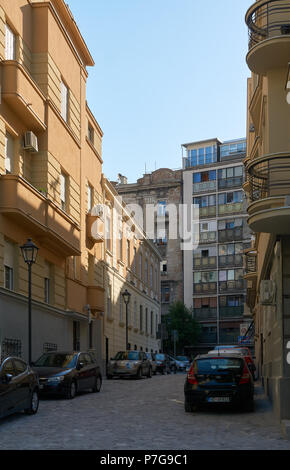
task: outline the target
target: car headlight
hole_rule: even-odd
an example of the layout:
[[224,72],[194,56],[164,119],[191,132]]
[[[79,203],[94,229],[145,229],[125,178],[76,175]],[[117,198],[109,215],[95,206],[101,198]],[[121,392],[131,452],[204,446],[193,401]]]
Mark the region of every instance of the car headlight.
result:
[[48,378],[47,383],[59,383],[63,381],[65,377],[63,376],[56,376],[58,377],[54,377]]

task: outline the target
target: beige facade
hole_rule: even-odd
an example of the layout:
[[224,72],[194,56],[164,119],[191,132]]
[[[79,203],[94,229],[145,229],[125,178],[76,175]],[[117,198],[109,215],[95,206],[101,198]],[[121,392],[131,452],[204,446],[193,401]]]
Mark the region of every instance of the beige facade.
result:
[[[108,335],[113,350],[119,347],[118,337],[123,328],[106,331],[105,313],[107,267],[101,218],[92,214],[92,209],[104,203],[105,191],[102,173],[102,130],[93,115],[86,100],[87,67],[95,64],[69,9],[63,0],[40,1],[26,0],[0,0],[0,50],[1,64],[0,145],[0,341],[3,350],[16,345],[23,356],[27,359],[27,268],[22,258],[19,247],[30,237],[39,248],[38,259],[32,270],[32,286],[33,308],[32,335],[33,339],[32,354],[34,359],[44,350],[49,348],[66,349],[91,347],[97,350],[100,361],[105,357],[104,333]],[[91,237],[91,227],[98,219],[100,236]],[[157,348],[150,343],[150,349]]]
[[248,145],[245,163],[247,174],[247,181],[244,186],[248,199],[248,224],[256,234],[255,241],[247,255],[248,272],[247,276],[248,290],[247,301],[254,315],[256,336],[255,341],[258,370],[268,395],[271,399],[278,417],[283,420],[290,418],[289,394],[290,390],[290,365],[287,359],[290,343],[289,289],[290,261],[290,245],[289,241],[290,227],[290,144],[289,136],[290,122],[290,110],[287,96],[289,85],[289,74],[288,69],[290,53],[290,8],[289,1],[260,0],[252,5],[245,16],[249,29],[249,51],[247,55],[247,62],[252,74],[248,82],[248,113],[247,132]]

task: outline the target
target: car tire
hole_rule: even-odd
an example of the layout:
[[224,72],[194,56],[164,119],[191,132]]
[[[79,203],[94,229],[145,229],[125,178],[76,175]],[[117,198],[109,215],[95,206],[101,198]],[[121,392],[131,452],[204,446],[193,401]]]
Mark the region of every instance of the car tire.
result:
[[67,399],[71,400],[75,398],[77,391],[77,386],[75,381],[73,380],[68,384],[67,389],[65,395],[66,399]]
[[190,413],[196,411],[197,411],[197,406],[187,402],[186,400],[184,403],[184,408],[185,412],[189,412]]
[[34,389],[31,394],[29,408],[28,408],[24,410],[27,415],[33,415],[37,413],[39,405],[39,394],[38,390]]
[[150,378],[152,378],[152,369],[150,366],[147,377]]
[[98,375],[95,379],[95,383],[93,389],[92,387],[92,392],[95,393],[99,393],[101,389],[102,385],[102,379],[101,375]]
[[141,379],[142,377],[142,372],[141,367],[140,367],[137,372],[136,377],[137,379]]

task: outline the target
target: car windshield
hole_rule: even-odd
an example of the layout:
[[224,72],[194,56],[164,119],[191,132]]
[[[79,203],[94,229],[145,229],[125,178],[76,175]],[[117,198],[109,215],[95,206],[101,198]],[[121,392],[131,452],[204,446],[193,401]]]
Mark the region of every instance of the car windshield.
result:
[[195,372],[196,374],[200,374],[211,373],[218,371],[235,370],[237,371],[242,368],[243,364],[243,360],[238,358],[231,358],[219,357],[217,358],[213,358],[201,359],[197,360],[194,366]]
[[67,368],[71,368],[76,366],[77,354],[76,354],[54,353],[56,354],[44,354],[36,361],[34,365],[38,367],[52,367]]
[[115,357],[114,360],[139,360],[139,353],[135,351],[136,352],[132,351],[133,352],[118,352]]
[[165,358],[164,354],[156,354],[156,356],[155,356],[157,360],[164,360]]
[[175,358],[179,361],[188,361],[188,358],[185,356],[178,356]]
[[147,359],[151,360],[152,359],[151,354],[152,353],[145,353],[147,357]]

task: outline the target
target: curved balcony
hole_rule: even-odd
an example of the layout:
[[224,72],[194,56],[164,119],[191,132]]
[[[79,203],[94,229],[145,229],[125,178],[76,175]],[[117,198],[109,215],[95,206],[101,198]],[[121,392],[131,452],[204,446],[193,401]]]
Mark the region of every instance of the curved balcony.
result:
[[276,154],[268,155],[255,159],[248,164],[247,169],[250,188],[249,194],[250,204],[248,208],[248,215],[249,213],[248,223],[252,231],[257,233],[261,232],[277,234],[290,234],[290,153],[282,153]]
[[249,52],[247,56],[247,63],[252,72],[261,74],[265,74],[269,69],[278,67],[287,66],[289,59],[290,35],[290,6],[288,0],[259,0],[249,8],[246,14],[246,21],[249,31]]
[[250,248],[250,249],[245,250],[244,263],[244,268],[245,272],[244,279],[248,281],[252,281],[256,280],[257,276],[257,251]]

